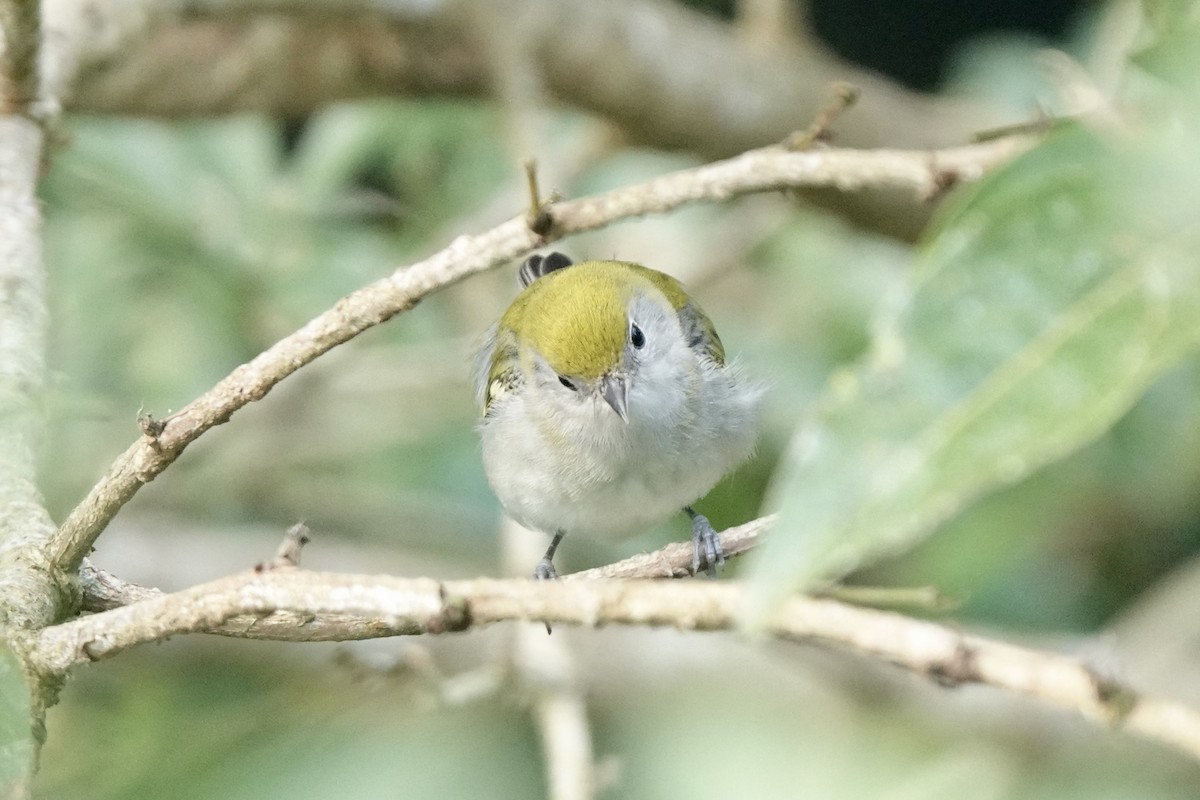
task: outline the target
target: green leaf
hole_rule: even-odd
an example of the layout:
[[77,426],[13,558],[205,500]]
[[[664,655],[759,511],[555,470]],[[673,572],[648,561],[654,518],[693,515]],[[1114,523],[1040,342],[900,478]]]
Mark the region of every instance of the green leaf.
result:
[[1179,88],[1196,86],[1196,68],[1200,59],[1200,49],[1195,46],[1197,34],[1200,30],[1200,5],[1193,0],[1144,0],[1142,4],[1143,17],[1145,22],[1140,40],[1141,48],[1131,55],[1132,62],[1148,73]]
[[31,718],[30,700],[22,671],[15,657],[5,645],[0,644],[0,798],[26,798],[36,751]]
[[749,616],[758,621],[785,593],[843,575],[871,559],[909,547],[982,494],[1017,480],[1099,436],[1138,399],[1150,383],[1200,344],[1199,180],[1192,164],[1197,137],[1181,125],[1109,139],[1084,128],[1067,128],[980,186],[941,226],[922,251],[910,296],[879,324],[870,356],[861,365],[834,376],[822,401],[799,428],[768,501],[781,509],[780,524],[755,560],[756,590]]

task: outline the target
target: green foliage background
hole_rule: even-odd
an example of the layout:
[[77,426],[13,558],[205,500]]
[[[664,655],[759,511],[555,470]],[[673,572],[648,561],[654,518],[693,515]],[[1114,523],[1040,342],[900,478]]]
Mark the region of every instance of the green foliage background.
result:
[[[851,581],[936,585],[961,602],[953,618],[1011,639],[1077,652],[1103,668],[1117,659],[1139,684],[1197,701],[1194,606],[1200,545],[1200,372],[1191,353],[1197,338],[1195,236],[1196,50],[1186,15],[1148,37],[1124,98],[1127,128],[1067,127],[1003,173],[955,195],[925,242],[913,249],[857,231],[775,196],[639,221],[555,245],[577,257],[627,257],[680,275],[703,301],[731,351],[774,384],[759,454],[700,505],[721,525],[755,516],[767,495],[785,514],[765,561],[738,569],[763,577],[764,595],[854,567]],[[335,106],[296,131],[258,116],[192,124],[77,118],[45,184],[55,379],[42,487],[60,519],[135,435],[138,408],[163,416],[354,288],[519,210],[521,181],[500,112],[485,103],[413,101]],[[608,630],[559,633],[579,649],[597,743],[620,797],[1175,798],[1194,797],[1200,773],[1174,755],[982,688],[945,691],[849,656],[747,643],[735,637]],[[467,360],[474,340],[515,294],[515,267],[447,290],[317,362],[207,436],[133,502],[100,541],[95,560],[124,577],[172,589],[265,559],[288,524],[304,518],[317,534],[305,562],[315,568],[462,576],[499,573],[498,508],[479,466]],[[37,789],[45,797],[538,797],[543,786],[538,738],[514,689],[451,703],[436,676],[482,677],[509,634],[497,629],[454,639],[328,647],[191,639],[142,649],[82,671],[53,711]],[[961,421],[961,399],[1029,355],[1040,335],[1066,328],[1068,344],[1035,364],[927,461],[905,462],[910,433]],[[626,183],[689,163],[683,156],[620,149],[547,181],[568,196]],[[584,567],[683,536],[676,520],[620,546],[569,541],[562,567]],[[988,73],[997,95],[1025,72],[1026,49],[1014,43],[1008,69]],[[563,114],[545,122],[561,140],[586,135],[589,122]],[[1116,644],[1082,645],[1083,638],[1109,629]],[[1102,290],[1114,275],[1129,291],[1115,300]]]

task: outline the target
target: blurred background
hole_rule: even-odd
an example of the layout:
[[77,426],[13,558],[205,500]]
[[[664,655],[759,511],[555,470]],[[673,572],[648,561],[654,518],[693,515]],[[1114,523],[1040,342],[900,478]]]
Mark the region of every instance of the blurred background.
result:
[[[668,2],[650,2],[506,4],[488,46],[486,81],[442,29],[419,86],[328,102],[197,101],[196,114],[149,91],[136,97],[128,78],[165,82],[148,53],[102,67],[81,90],[44,183],[54,371],[42,489],[60,521],[134,437],[139,409],[163,417],[354,289],[519,212],[526,202],[520,159],[536,155],[544,188],[575,198],[766,144],[808,124],[835,78],[863,87],[861,102],[833,125],[835,144],[922,147],[962,143],[972,131],[1076,110],[1080,73],[1097,92],[1113,83],[1138,25],[1138,3],[1058,2]],[[661,630],[555,631],[575,654],[602,779],[609,797],[1014,798],[1194,798],[1200,769],[1175,754],[983,687],[942,690],[904,672],[821,649]],[[40,796],[101,798],[536,797],[545,794],[541,748],[521,690],[504,666],[513,630],[498,627],[461,636],[306,647],[195,636],[137,650],[78,672],[51,715],[38,783]],[[287,526],[302,519],[313,531],[306,567],[448,578],[503,574],[499,510],[479,462],[469,362],[474,342],[517,293],[516,264],[451,287],[320,359],[207,435],[126,507],[98,543],[94,562],[126,579],[174,591],[269,558]],[[1195,599],[1200,591],[1200,368],[1188,362],[1159,381],[1109,433],[1069,457],[975,503],[916,548],[852,576],[857,583],[936,586],[958,603],[948,623],[1079,656],[1105,674],[1200,703]],[[553,245],[577,259],[620,256],[681,277],[716,322],[728,350],[773,385],[758,454],[698,505],[719,528],[756,517],[797,420],[823,393],[830,374],[864,356],[879,310],[906,287],[934,202],[779,192],[628,222]],[[264,36],[221,45],[220,30],[245,22],[218,18],[167,25],[182,67],[208,59],[218,82],[236,45],[252,50]],[[559,569],[584,569],[685,537],[686,521],[674,520],[620,545],[567,539]],[[552,71],[515,31],[525,5],[558,17],[559,44],[579,54]],[[643,52],[624,25],[704,44],[712,50]],[[213,42],[188,50],[189,25],[208,25]],[[412,27],[443,25],[430,2]],[[351,23],[329,19],[330,40]],[[410,67],[421,58],[392,43]]]

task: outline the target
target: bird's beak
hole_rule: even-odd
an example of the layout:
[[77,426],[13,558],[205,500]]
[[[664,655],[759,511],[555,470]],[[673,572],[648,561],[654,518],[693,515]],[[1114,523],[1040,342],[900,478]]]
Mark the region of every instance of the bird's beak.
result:
[[602,397],[624,422],[628,423],[628,379],[622,375],[610,375],[603,376],[600,380],[599,387]]

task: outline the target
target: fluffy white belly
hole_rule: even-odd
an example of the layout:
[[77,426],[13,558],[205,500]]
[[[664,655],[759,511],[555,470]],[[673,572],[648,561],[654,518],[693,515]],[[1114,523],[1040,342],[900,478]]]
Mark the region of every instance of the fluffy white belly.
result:
[[482,424],[483,458],[490,482],[509,515],[527,527],[547,532],[559,531],[601,538],[619,538],[637,533],[665,519],[703,496],[724,474],[746,458],[753,449],[758,392],[745,396],[745,402],[729,405],[720,419],[666,428],[652,423],[624,422],[606,406],[597,405],[593,418],[581,427],[563,433],[560,419],[539,432],[524,413],[499,413]]

